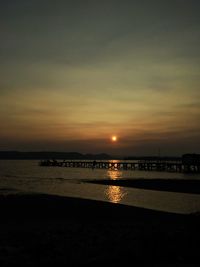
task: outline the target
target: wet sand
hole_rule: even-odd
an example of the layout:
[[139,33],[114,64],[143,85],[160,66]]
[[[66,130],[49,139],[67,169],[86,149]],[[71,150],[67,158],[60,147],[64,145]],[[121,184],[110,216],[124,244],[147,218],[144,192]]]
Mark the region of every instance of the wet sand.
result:
[[199,232],[200,218],[199,214],[185,215],[179,215],[126,206],[122,205],[89,200],[40,194],[15,194],[6,196],[0,196],[0,208],[1,212],[0,231],[0,266],[38,266],[46,264],[48,266],[102,266],[107,265],[114,266],[118,264],[122,266],[136,266],[147,265],[170,266],[199,265],[200,261],[199,256],[200,230]]
[[155,190],[163,191],[176,192],[189,193],[200,194],[200,180],[196,180],[170,179],[124,179],[114,180],[108,179],[105,179],[101,180],[87,180],[87,182],[92,183],[108,185],[112,185],[128,187]]

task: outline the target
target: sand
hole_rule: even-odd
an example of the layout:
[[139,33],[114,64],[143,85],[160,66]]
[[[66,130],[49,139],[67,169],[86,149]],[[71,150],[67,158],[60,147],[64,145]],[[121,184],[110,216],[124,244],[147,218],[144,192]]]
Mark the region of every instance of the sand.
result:
[[139,188],[146,189],[163,191],[176,192],[189,193],[200,194],[200,180],[188,179],[187,180],[181,179],[123,179],[115,180],[107,179],[104,179],[100,180],[85,180],[85,182],[92,183],[108,185],[124,186],[126,187]]
[[114,266],[119,263],[122,266],[139,266],[143,265],[172,266],[185,266],[185,264],[198,266],[200,262],[199,255],[200,233],[199,229],[200,221],[200,217],[198,214],[186,215],[179,215],[108,203],[97,201],[79,199],[75,198],[63,197],[41,194],[14,194],[6,196],[0,196],[0,208],[1,212],[0,231],[0,266],[38,266],[46,264],[48,266],[102,266],[106,265]]

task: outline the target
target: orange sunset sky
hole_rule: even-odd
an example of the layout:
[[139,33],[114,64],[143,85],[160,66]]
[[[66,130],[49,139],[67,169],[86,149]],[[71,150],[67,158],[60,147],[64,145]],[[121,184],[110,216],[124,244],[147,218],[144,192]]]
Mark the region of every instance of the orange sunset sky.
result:
[[[16,1],[0,2],[0,118],[0,150],[41,151],[76,151],[84,153],[98,153],[103,152],[120,155],[156,155],[159,149],[163,155],[180,155],[187,152],[191,153],[200,152],[200,48],[200,18],[199,14],[200,2],[195,0],[187,1],[170,0],[166,1],[113,1],[46,1],[42,0]],[[110,141],[113,135],[117,136],[117,142]]]

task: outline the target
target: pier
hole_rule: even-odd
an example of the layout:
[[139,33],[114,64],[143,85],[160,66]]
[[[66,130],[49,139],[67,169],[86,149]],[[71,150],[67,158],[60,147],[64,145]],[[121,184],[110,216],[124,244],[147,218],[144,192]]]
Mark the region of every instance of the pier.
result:
[[115,160],[105,161],[97,161],[87,160],[89,161],[81,160],[64,160],[60,161],[54,160],[45,160],[40,162],[40,166],[56,167],[79,168],[105,169],[118,170],[132,170],[155,171],[177,172],[194,173],[200,173],[200,166],[199,162],[190,163],[186,163],[181,161],[156,161],[146,160],[124,161]]

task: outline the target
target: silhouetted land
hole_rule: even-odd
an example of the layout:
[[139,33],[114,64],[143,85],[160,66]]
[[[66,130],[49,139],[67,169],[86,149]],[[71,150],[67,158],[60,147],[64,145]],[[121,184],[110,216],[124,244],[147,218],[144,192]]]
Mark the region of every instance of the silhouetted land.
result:
[[158,266],[162,266],[166,264],[177,266],[197,264],[196,267],[200,264],[199,253],[200,231],[199,232],[200,218],[198,214],[188,215],[179,215],[126,206],[121,205],[81,199],[36,194],[34,195],[25,195],[18,195],[0,196],[0,208],[1,212],[0,229],[0,266],[96,266],[113,266],[117,265],[126,266],[136,266],[158,264]]
[[37,160],[48,159],[71,159],[69,160],[77,159],[81,160],[88,159],[109,159],[113,158],[109,155],[105,153],[97,154],[82,154],[78,152],[47,152],[43,151],[39,152],[28,152],[10,151],[0,151],[0,159],[24,159],[28,159],[32,160],[37,159]]
[[187,193],[191,193],[200,194],[200,180],[196,180],[170,179],[123,179],[117,180],[106,179],[102,180],[86,180],[87,182],[92,183],[108,185],[112,185],[128,187],[137,188],[148,189],[152,190],[167,191],[178,192]]
[[147,160],[152,161],[156,160],[165,161],[170,161],[170,160],[174,161],[178,161],[182,160],[182,157],[172,156],[161,156],[163,157],[157,156],[130,156],[122,158],[125,160]]
[[72,159],[83,160],[88,159],[88,160],[92,159],[101,160],[117,159],[130,160],[162,160],[166,161],[167,160],[174,160],[174,161],[183,159],[180,157],[172,157],[174,156],[169,157],[143,156],[131,156],[131,157],[113,156],[105,153],[95,154],[84,154],[77,152],[64,152],[44,151],[33,152],[9,151],[0,151],[0,159],[28,159],[32,160],[36,159],[38,160],[53,159],[62,160],[66,159],[74,160]]

